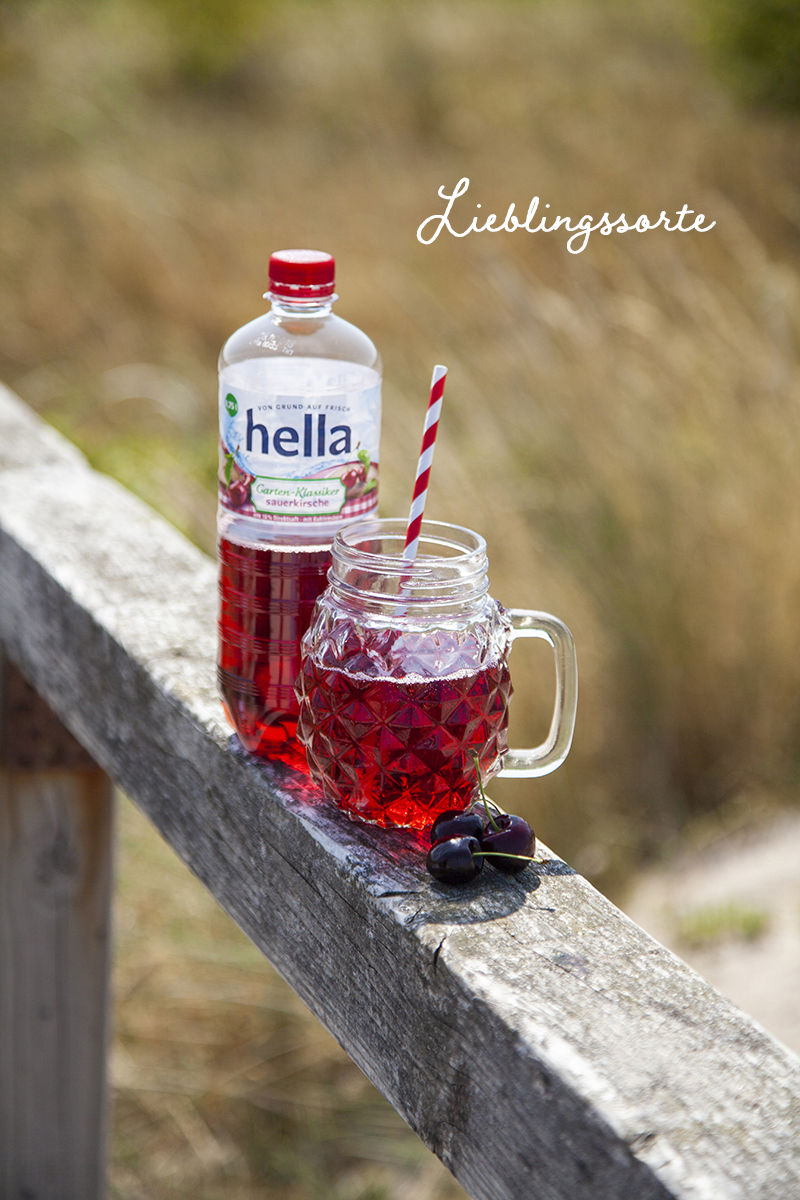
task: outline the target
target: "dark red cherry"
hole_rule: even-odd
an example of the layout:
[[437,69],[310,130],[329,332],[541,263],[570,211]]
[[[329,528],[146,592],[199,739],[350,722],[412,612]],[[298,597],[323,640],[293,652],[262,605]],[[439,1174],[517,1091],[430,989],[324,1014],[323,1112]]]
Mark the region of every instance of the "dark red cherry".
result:
[[430,829],[429,838],[432,844],[442,840],[458,837],[474,837],[480,839],[484,828],[484,820],[476,811],[448,810],[439,814],[434,821]]
[[482,869],[483,859],[473,857],[473,853],[480,850],[480,844],[475,837],[455,837],[439,841],[429,851],[426,861],[426,866],[429,872],[436,880],[450,884],[460,884],[468,882],[475,878]]
[[250,498],[250,489],[249,485],[243,481],[236,481],[231,483],[228,489],[228,496],[231,504],[235,507],[240,507],[246,503]]
[[358,485],[362,485],[366,483],[367,475],[366,470],[363,464],[358,464],[347,471],[342,477],[342,482],[348,490],[354,488]]
[[[481,849],[491,854],[489,860],[492,866],[504,873],[515,874],[525,869],[529,863],[525,860],[533,856],[535,849],[535,835],[529,824],[521,817],[509,814],[496,814],[494,820],[499,829],[488,826],[481,837]],[[494,857],[495,854],[518,855],[526,857],[520,858],[510,858]]]

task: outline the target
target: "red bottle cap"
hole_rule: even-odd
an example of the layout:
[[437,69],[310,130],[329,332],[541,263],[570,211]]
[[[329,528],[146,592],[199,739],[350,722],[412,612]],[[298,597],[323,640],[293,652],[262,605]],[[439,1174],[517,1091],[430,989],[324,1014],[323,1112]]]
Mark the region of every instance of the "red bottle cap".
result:
[[331,255],[320,251],[293,249],[280,251],[271,255],[269,263],[269,285],[271,294],[294,299],[307,299],[324,298],[334,293],[335,261]]

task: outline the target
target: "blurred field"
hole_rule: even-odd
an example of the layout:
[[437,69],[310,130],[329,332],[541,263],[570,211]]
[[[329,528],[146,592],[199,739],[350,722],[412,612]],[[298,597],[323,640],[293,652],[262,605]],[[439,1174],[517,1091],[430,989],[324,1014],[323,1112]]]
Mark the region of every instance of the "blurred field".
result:
[[[270,250],[309,243],[337,255],[339,311],[374,336],[386,363],[382,482],[384,515],[407,509],[431,364],[444,361],[451,369],[428,512],[487,534],[494,594],[509,604],[551,609],[568,620],[578,644],[582,692],[574,751],[565,767],[545,780],[493,785],[495,798],[532,816],[540,836],[615,896],[638,865],[797,801],[800,718],[800,273],[800,123],[796,117],[740,107],[711,74],[693,41],[694,9],[653,2],[381,3],[377,0],[278,4],[129,0],[0,4],[0,147],[5,171],[0,203],[0,377],[83,447],[97,466],[121,479],[212,552],[216,355],[228,332],[260,311]],[[463,212],[525,210],[533,193],[562,215],[675,212],[685,204],[718,222],[711,234],[594,235],[583,255],[568,255],[564,235],[486,234],[421,246],[415,228],[441,205],[435,191],[467,175],[472,182]],[[515,744],[540,738],[550,687],[546,656],[515,650]],[[119,1121],[149,1119],[126,1097]],[[281,1195],[335,1195],[303,1182]]]

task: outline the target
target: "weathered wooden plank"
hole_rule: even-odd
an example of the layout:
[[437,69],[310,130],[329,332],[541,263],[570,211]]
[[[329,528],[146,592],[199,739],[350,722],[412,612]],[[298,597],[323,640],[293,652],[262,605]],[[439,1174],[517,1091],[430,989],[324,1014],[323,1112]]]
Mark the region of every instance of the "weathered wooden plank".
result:
[[0,1196],[5,1200],[99,1200],[104,1191],[107,1026],[111,872],[111,782],[15,670],[0,655]]
[[[215,567],[118,485],[95,474],[11,396],[0,396],[0,633],[11,654],[93,755],[151,816],[164,835],[476,1200],[654,1200],[670,1196],[694,1200],[787,1200],[800,1194],[800,1062],[554,857],[516,880],[487,871],[470,887],[454,892],[431,882],[408,839],[353,825],[325,806],[297,777],[246,758],[233,745],[214,692]],[[45,454],[48,468],[33,479],[23,466]]]

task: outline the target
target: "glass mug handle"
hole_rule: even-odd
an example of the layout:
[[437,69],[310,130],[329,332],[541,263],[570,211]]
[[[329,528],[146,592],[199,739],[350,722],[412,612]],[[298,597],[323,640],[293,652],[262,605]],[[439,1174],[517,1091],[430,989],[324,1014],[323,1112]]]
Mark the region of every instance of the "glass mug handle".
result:
[[521,637],[542,639],[549,643],[554,652],[556,671],[556,694],[554,711],[548,736],[542,744],[530,750],[509,750],[503,758],[501,774],[506,777],[534,777],[550,773],[562,764],[570,750],[575,726],[577,699],[577,662],[573,638],[568,628],[557,618],[544,612],[507,608],[506,613],[512,622],[511,640]]

